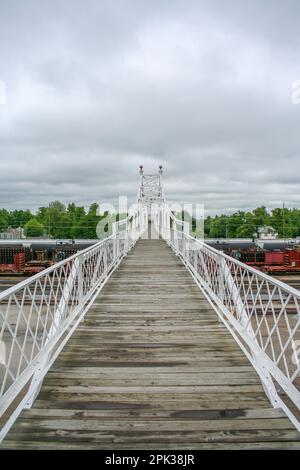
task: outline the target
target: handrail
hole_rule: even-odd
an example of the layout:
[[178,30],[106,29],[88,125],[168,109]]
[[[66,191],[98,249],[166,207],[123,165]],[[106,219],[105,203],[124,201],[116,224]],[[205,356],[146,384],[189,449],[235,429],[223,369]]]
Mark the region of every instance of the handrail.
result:
[[0,418],[15,400],[19,401],[12,413],[0,431],[0,443],[24,407],[30,407],[41,386],[44,376],[78,325],[83,319],[93,301],[119,263],[136,242],[144,229],[137,212],[116,224],[116,230],[112,235],[83,250],[6,290],[0,294],[0,344],[5,345],[6,359],[0,357]]
[[[37,273],[29,278],[24,280],[9,288],[5,290],[0,293],[0,301],[5,298],[9,295],[17,292],[27,285],[43,277],[47,274],[50,274],[58,268],[71,261],[78,257],[78,252],[60,261],[38,273]],[[108,240],[113,238],[115,236],[112,235],[82,250],[80,250],[80,254],[82,255],[90,250],[100,246]]]
[[[0,432],[0,442],[24,407],[30,407],[40,388],[45,375],[68,340],[84,317],[89,308],[113,271],[148,226],[147,207],[141,202],[136,212],[114,224],[112,235],[8,289],[0,294],[0,339],[6,347],[6,360],[0,368],[3,372],[0,388],[0,418],[17,398],[18,403]],[[214,309],[220,320],[224,323],[255,368],[272,405],[283,409],[300,432],[300,423],[293,408],[300,409],[300,291],[258,270],[243,263],[191,236],[188,232],[188,223],[177,219],[162,201],[154,215],[154,222],[158,231],[186,266]]]
[[185,234],[188,240],[194,241],[208,248],[213,252],[218,255],[221,253],[222,257],[230,261],[234,260],[236,265],[243,267],[247,267],[247,270],[271,282],[279,287],[284,289],[288,291],[294,295],[300,296],[300,290],[296,289],[293,287],[273,277],[268,274],[261,271],[240,261],[225,253],[207,244],[201,240],[193,237],[189,234]]
[[225,324],[257,371],[262,381],[265,391],[274,407],[280,407],[284,410],[296,427],[300,432],[300,421],[295,412],[295,407],[300,410],[300,291],[256,269],[245,264],[193,237],[184,230],[180,231],[175,228],[176,224],[171,224],[170,219],[182,225],[182,221],[171,216],[168,223],[163,229],[161,235],[185,264],[213,307],[221,321]]

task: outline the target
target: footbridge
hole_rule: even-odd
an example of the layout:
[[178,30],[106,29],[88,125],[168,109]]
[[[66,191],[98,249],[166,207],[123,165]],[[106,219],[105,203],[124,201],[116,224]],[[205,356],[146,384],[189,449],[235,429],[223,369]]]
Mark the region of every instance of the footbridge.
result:
[[114,224],[112,235],[0,294],[0,436],[2,449],[300,449],[300,292],[285,284],[220,252],[192,236],[187,223],[177,218],[168,205],[163,192],[162,167],[155,175],[146,175],[141,167],[137,203],[127,218]]

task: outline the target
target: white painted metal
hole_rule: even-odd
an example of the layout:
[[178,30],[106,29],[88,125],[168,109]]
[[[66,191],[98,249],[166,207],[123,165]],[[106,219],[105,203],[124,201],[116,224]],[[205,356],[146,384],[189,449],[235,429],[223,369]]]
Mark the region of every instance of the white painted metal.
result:
[[300,424],[293,407],[300,410],[300,362],[298,357],[300,346],[300,291],[293,288],[258,271],[190,236],[188,224],[176,218],[164,201],[162,186],[162,167],[156,175],[146,175],[140,166],[140,185],[136,210],[125,219],[114,224],[111,236],[0,294],[0,340],[6,344],[7,356],[5,365],[0,367],[1,380],[0,399],[0,418],[17,397],[20,401],[0,432],[1,441],[23,408],[30,407],[39,390],[46,373],[80,322],[111,274],[139,237],[144,235],[149,221],[153,222],[155,230],[162,236],[184,263],[221,320],[225,324],[260,376],[265,390],[273,406],[282,408],[300,431]]
[[140,168],[140,186],[138,200],[144,205],[149,206],[154,203],[159,204],[163,201],[162,178],[162,166],[159,167],[158,174],[145,174],[142,165]]
[[0,433],[0,442],[24,407],[30,407],[40,388],[44,376],[66,342],[84,316],[94,296],[102,287],[110,275],[134,244],[145,228],[141,223],[140,213],[136,212],[126,219],[116,223],[113,235],[1,293],[0,294],[0,339],[6,346],[7,355],[5,364],[0,366],[1,381],[0,392],[0,418],[16,398],[22,398],[20,403],[16,408]]
[[218,315],[233,335],[257,371],[262,381],[266,393],[274,407],[281,407],[300,431],[300,423],[296,415],[295,408],[300,410],[300,366],[295,349],[295,345],[300,345],[300,291],[293,288],[211,247],[205,243],[190,236],[182,221],[175,218],[166,206],[161,209],[168,214],[171,222],[166,225],[161,232],[162,236],[180,258],[190,271],[194,279],[206,295]]

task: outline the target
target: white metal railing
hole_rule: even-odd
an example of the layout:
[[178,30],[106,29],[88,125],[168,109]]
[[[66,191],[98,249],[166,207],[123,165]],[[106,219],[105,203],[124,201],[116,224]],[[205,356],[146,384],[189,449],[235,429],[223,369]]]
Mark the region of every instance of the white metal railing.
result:
[[0,443],[20,412],[25,407],[30,407],[39,390],[45,375],[67,341],[83,318],[94,299],[110,275],[134,244],[144,229],[139,211],[126,219],[116,223],[113,231],[113,235],[78,253],[1,293],[0,294],[0,342],[2,354],[0,365],[0,418],[15,400],[19,402],[13,406],[13,410],[0,431]]
[[300,291],[293,288],[209,246],[202,241],[196,239],[188,234],[188,226],[169,213],[169,217],[162,216],[162,220],[168,220],[161,232],[162,236],[181,259],[218,314],[220,320],[224,322],[259,374],[266,393],[274,407],[281,407],[300,431],[300,424],[298,412],[300,408]]
[[[0,366],[0,419],[13,403],[13,409],[0,432],[0,442],[20,412],[25,407],[30,407],[39,390],[46,373],[80,322],[110,275],[148,226],[148,212],[146,206],[139,202],[135,213],[114,225],[113,234],[109,237],[5,291],[0,294],[0,354],[5,349],[5,361]],[[219,318],[227,327],[257,371],[267,394],[273,406],[282,408],[300,431],[300,423],[296,413],[300,408],[300,291],[293,288],[219,251],[188,235],[188,224],[176,218],[161,201],[154,216],[154,223],[157,230],[185,264],[215,310]]]

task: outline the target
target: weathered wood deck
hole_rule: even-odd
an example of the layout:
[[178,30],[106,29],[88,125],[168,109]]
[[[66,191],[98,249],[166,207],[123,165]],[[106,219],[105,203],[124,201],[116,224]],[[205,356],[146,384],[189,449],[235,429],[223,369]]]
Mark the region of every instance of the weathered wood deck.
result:
[[273,409],[268,402],[256,373],[224,326],[218,322],[216,315],[181,263],[162,240],[146,240],[139,242],[113,275],[97,299],[83,322],[73,336],[47,375],[40,393],[32,408],[22,413],[3,443],[2,448],[35,449],[202,449],[262,449],[267,448],[300,449],[299,434],[280,410]]

